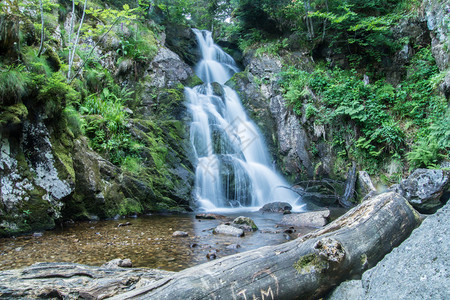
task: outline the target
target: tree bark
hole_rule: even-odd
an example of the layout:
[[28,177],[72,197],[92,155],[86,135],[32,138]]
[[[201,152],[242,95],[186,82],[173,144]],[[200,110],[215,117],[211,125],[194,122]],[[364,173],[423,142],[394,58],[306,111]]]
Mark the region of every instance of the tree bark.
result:
[[374,265],[395,247],[408,237],[412,231],[420,222],[420,217],[404,198],[394,192],[379,195],[364,202],[324,228],[285,244],[264,247],[259,249],[234,255],[187,269],[138,289],[116,296],[111,299],[315,299],[324,295],[333,287],[353,275],[359,275],[366,269]]
[[[87,2],[87,0],[85,0],[83,8],[82,18],[81,18],[75,42],[72,47],[72,49],[69,55],[69,62],[67,80],[69,83],[71,80],[71,71],[73,66],[73,62],[75,54],[75,53],[79,39],[80,34],[82,26],[84,21],[85,13]],[[71,12],[74,14],[75,12],[76,11]]]
[[43,5],[42,0],[39,0],[40,9],[41,19],[41,38],[40,45],[37,56],[40,57],[43,51],[44,33],[44,18]]

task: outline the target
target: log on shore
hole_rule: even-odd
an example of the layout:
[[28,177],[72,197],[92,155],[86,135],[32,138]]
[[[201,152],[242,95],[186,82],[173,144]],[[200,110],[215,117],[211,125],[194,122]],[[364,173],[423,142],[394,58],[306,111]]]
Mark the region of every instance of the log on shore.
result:
[[279,245],[266,247],[226,257],[181,271],[145,286],[117,296],[111,299],[317,299],[325,294],[336,285],[353,275],[359,275],[365,270],[373,266],[395,247],[408,237],[414,228],[420,224],[420,217],[404,198],[396,193],[391,192],[376,196],[354,208],[338,219],[323,228],[291,242]]

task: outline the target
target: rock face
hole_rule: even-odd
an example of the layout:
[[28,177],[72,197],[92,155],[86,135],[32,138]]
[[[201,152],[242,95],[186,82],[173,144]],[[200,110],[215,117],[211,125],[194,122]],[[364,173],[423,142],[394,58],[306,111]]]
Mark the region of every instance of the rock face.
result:
[[284,215],[280,223],[282,225],[292,226],[299,227],[320,227],[324,226],[328,223],[330,215],[330,210],[323,210],[321,211],[317,211],[295,214]]
[[419,212],[426,213],[432,213],[442,206],[443,204],[440,199],[446,191],[447,193],[450,186],[450,177],[448,172],[441,170],[417,169],[406,179],[401,182],[397,187],[399,193],[403,195]]
[[218,226],[213,230],[214,235],[215,234],[220,234],[233,236],[240,237],[244,236],[244,232],[243,229],[238,228],[228,225],[222,224]]
[[259,211],[264,212],[268,212],[283,213],[283,212],[292,210],[292,206],[288,203],[284,202],[271,202],[273,203],[268,203],[263,206]]
[[[191,203],[194,178],[193,169],[190,158],[191,148],[185,121],[187,117],[183,91],[185,85],[197,80],[191,67],[161,42],[154,40],[156,55],[138,62],[130,58],[124,60],[119,64],[116,50],[118,42],[109,40],[96,48],[94,55],[98,55],[100,63],[119,86],[130,88],[137,94],[125,104],[124,110],[129,117],[126,121],[126,135],[138,146],[133,151],[139,162],[139,171],[110,163],[107,151],[99,153],[91,149],[89,140],[81,132],[73,133],[64,110],[66,99],[34,99],[36,95],[28,95],[28,99],[8,100],[0,99],[0,185],[0,236],[55,228],[55,220],[62,221],[66,219],[96,219],[138,213],[150,210],[187,209]],[[88,127],[95,128],[102,116],[86,115],[84,119]],[[98,134],[85,132],[93,140]],[[88,39],[81,42],[89,44],[93,41]]]
[[409,238],[387,255],[373,268],[364,273],[361,280],[347,282],[339,286],[328,299],[338,300],[343,299],[361,300],[370,299],[412,299],[448,299],[450,295],[448,287],[449,270],[448,265],[450,258],[448,232],[450,232],[450,204],[447,204],[435,214],[427,217],[420,227],[414,230]]
[[[288,107],[286,100],[281,96],[280,87],[278,83],[282,65],[287,65],[295,63],[307,68],[310,63],[310,59],[298,52],[287,54],[282,58],[265,54],[257,56],[252,52],[248,52],[244,58],[243,62],[246,67],[245,71],[237,74],[227,83],[238,92],[244,105],[252,118],[261,129],[267,142],[270,153],[274,156],[274,160],[285,175],[290,176],[292,180],[310,178],[316,175],[328,176],[332,172],[331,164],[333,160],[330,147],[324,140],[325,136],[325,126],[318,124],[308,124],[306,118],[301,118],[294,113],[292,108]],[[311,148],[318,150],[312,154]]]
[[172,273],[170,272],[158,270],[146,269],[95,267],[71,263],[38,263],[28,267],[0,273],[0,297],[10,299],[56,298],[61,299],[101,299],[122,293],[127,290],[141,287],[168,276]]
[[[69,154],[71,145],[70,136],[66,131],[58,132],[44,124],[43,118],[36,120],[24,120],[12,128],[0,128],[0,202],[4,205],[0,206],[0,215],[2,219],[0,225],[0,236],[26,231],[47,229],[51,229],[55,225],[54,220],[60,218],[62,209],[64,205],[64,201],[73,195],[75,178],[72,159]],[[62,141],[67,143],[63,146]]]
[[450,41],[448,33],[448,24],[450,21],[450,4],[448,1],[430,0],[424,1],[425,18],[427,22],[428,29],[430,30],[432,50],[436,63],[441,71],[446,71],[445,77],[440,87],[441,90],[447,98],[450,97],[450,72],[448,69],[450,62]]

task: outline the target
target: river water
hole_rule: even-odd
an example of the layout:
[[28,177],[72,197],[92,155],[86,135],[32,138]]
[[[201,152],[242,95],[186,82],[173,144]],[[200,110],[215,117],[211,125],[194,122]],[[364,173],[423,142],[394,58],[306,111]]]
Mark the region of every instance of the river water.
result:
[[[172,271],[178,271],[208,261],[207,254],[214,253],[217,258],[266,246],[282,243],[313,230],[313,228],[296,228],[294,232],[285,233],[286,228],[277,225],[283,215],[255,212],[256,208],[273,201],[289,202],[296,211],[303,211],[304,204],[294,192],[284,188],[289,185],[274,169],[262,136],[257,127],[247,115],[236,92],[224,84],[238,69],[232,58],[213,42],[210,32],[195,30],[203,58],[196,67],[196,73],[206,83],[186,90],[187,105],[192,117],[190,128],[190,138],[195,151],[196,178],[195,193],[200,209],[225,214],[229,221],[240,215],[251,217],[259,228],[257,232],[246,232],[245,237],[232,237],[212,234],[212,229],[225,220],[197,220],[193,214],[175,215],[154,215],[131,219],[65,224],[62,229],[14,238],[0,239],[0,270],[13,269],[39,262],[72,262],[98,266],[114,258],[130,258],[135,267],[159,268]],[[189,233],[189,237],[172,237],[173,231],[185,231]],[[128,223],[132,225],[119,226]]]
[[[80,222],[72,224],[67,224],[62,228],[40,234],[22,236],[15,238],[6,238],[0,239],[0,270],[17,268],[30,265],[36,262],[72,262],[99,266],[108,261],[117,258],[131,258],[134,267],[158,268],[173,271],[178,271],[208,261],[207,254],[212,252],[216,253],[217,258],[258,248],[263,246],[283,243],[292,238],[296,238],[298,234],[305,234],[314,228],[298,228],[291,234],[283,233],[287,228],[276,225],[281,220],[282,214],[252,212],[237,212],[233,214],[227,214],[226,217],[231,220],[238,216],[242,215],[251,217],[259,228],[257,232],[246,232],[245,237],[233,237],[213,234],[211,230],[225,220],[196,220],[194,214],[162,215],[153,215],[137,218],[92,222]],[[179,230],[189,232],[189,237],[172,237],[173,232]],[[132,224],[127,226],[118,226],[128,222]],[[236,244],[241,247],[233,250]],[[226,249],[230,244],[232,249]]]

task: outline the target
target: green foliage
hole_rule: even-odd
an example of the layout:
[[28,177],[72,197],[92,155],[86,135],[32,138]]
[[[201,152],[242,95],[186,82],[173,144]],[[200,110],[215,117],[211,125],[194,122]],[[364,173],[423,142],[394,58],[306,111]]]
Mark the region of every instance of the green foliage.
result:
[[143,207],[141,203],[137,200],[129,198],[125,198],[124,200],[120,202],[119,207],[118,213],[123,216],[129,215],[131,214],[140,213],[143,211]]
[[131,98],[132,92],[126,88],[119,89],[117,85],[110,88],[104,88],[100,93],[90,95],[81,106],[80,111],[83,114],[92,115],[93,117],[87,118],[87,124],[85,130],[86,134],[90,138],[93,149],[105,154],[113,164],[121,165],[128,156],[138,155],[141,145],[134,140],[128,132],[126,128],[128,114],[125,109],[124,103]]
[[23,65],[0,66],[0,104],[9,104],[16,103],[22,100],[22,98],[26,96],[29,91],[29,86],[31,82],[30,74],[26,71]]
[[397,98],[392,110],[400,116],[411,118],[416,125],[421,126],[427,126],[435,118],[440,116],[444,113],[445,107],[445,99],[434,93],[433,82],[439,71],[436,65],[430,49],[428,48],[422,48],[414,57],[411,64],[408,69],[408,76],[397,93]]
[[131,173],[137,174],[141,174],[143,171],[143,164],[142,159],[138,157],[126,156],[122,162],[122,168],[127,171]]
[[68,106],[63,111],[68,127],[74,136],[74,137],[78,137],[84,134],[85,126],[86,128],[86,123],[77,110],[72,106]]
[[410,164],[411,168],[427,167],[434,168],[440,159],[443,158],[439,151],[440,150],[437,143],[433,141],[420,140],[417,144],[414,145],[412,150],[408,154],[407,152],[407,157]]
[[23,59],[25,64],[30,72],[47,76],[47,77],[51,76],[52,72],[52,70],[47,61],[47,58],[43,55],[38,57],[37,54],[37,49],[36,49],[32,47],[28,47],[24,49]]
[[[69,104],[80,101],[80,96],[70,85],[66,83],[64,76],[59,72],[55,72],[46,80],[43,85],[39,88],[39,92],[37,96],[37,100],[41,102],[46,103],[50,101],[58,102],[63,108],[67,105],[65,104]],[[39,77],[40,82],[41,77]]]
[[122,36],[119,49],[116,50],[119,55],[124,56],[131,58],[136,61],[151,60],[156,54],[158,50],[155,39],[151,31],[143,30],[135,33],[133,31],[128,37]]
[[[433,90],[433,79],[438,72],[429,49],[424,48],[417,51],[408,70],[408,77],[396,88],[383,81],[365,84],[362,77],[354,70],[347,71],[337,68],[331,69],[319,66],[311,73],[289,67],[282,75],[281,85],[288,103],[298,115],[305,113],[307,118],[313,117],[315,123],[321,123],[334,128],[333,145],[337,152],[350,159],[356,160],[361,159],[375,171],[382,163],[384,159],[393,155],[404,156],[407,145],[417,140],[417,144],[412,146],[412,150],[407,156],[411,166],[431,166],[444,157],[441,153],[449,153],[450,120],[445,113],[447,105],[446,100]],[[312,94],[319,97],[311,97]]]

